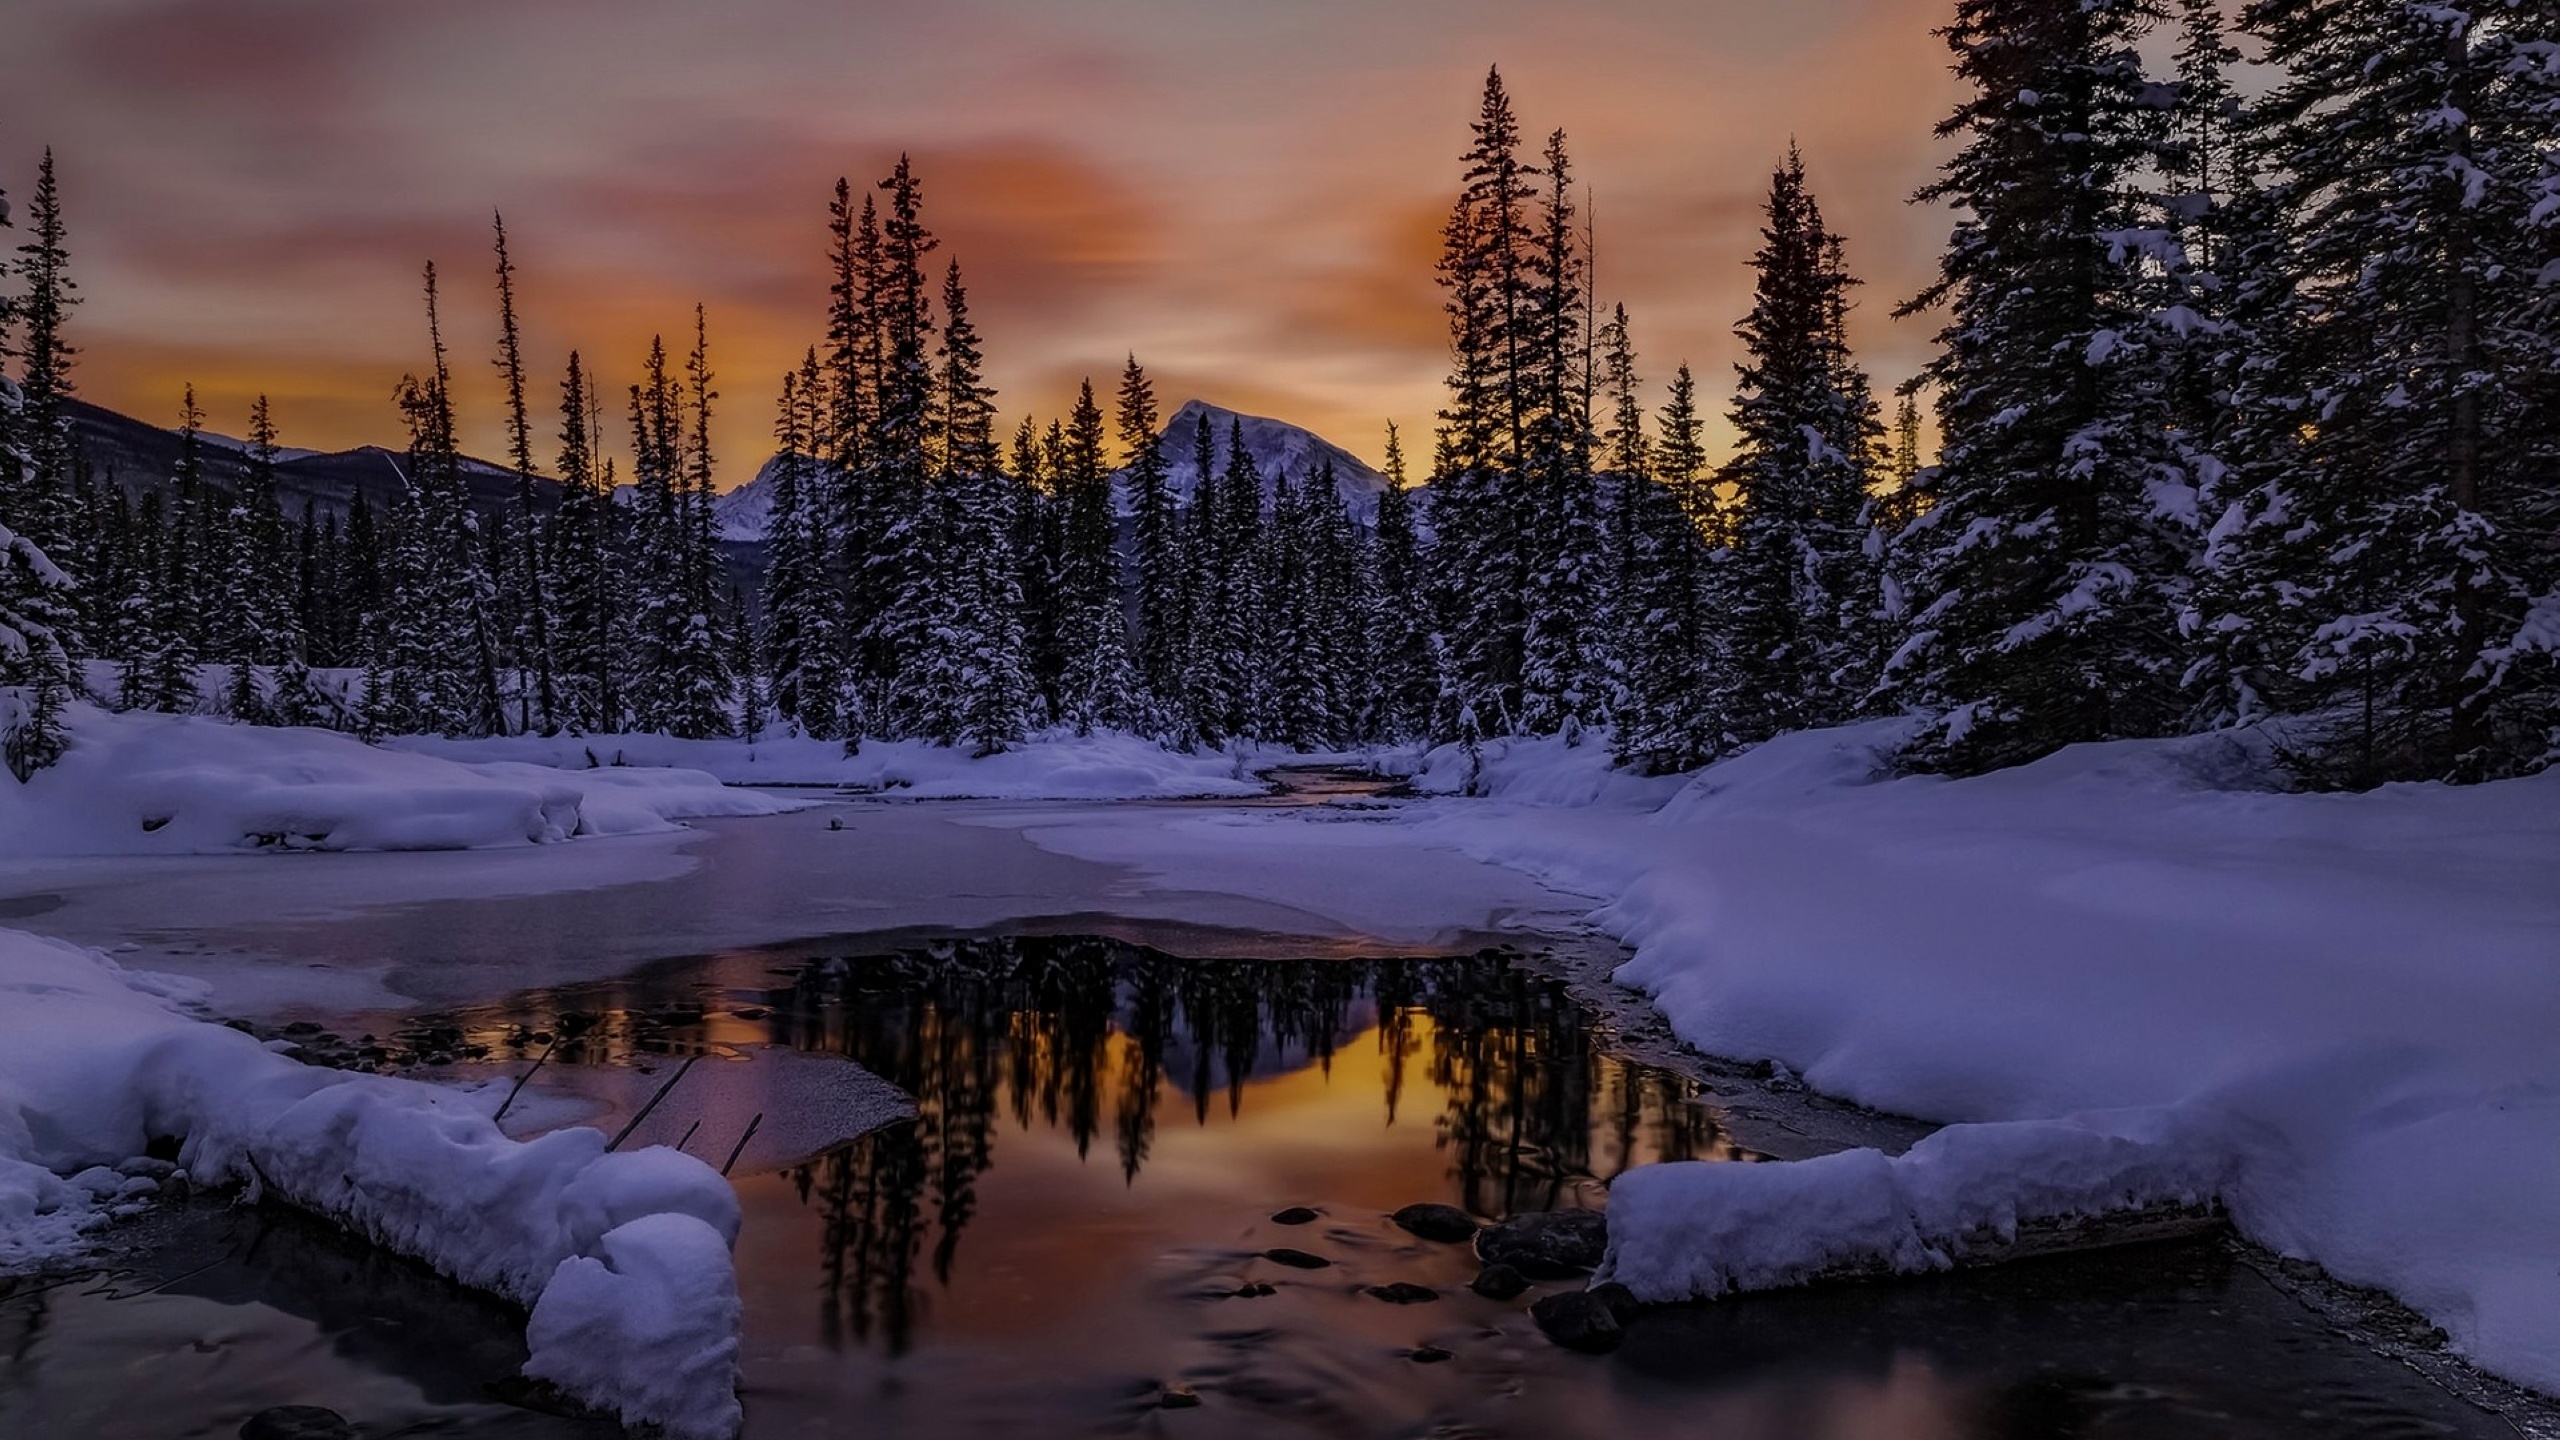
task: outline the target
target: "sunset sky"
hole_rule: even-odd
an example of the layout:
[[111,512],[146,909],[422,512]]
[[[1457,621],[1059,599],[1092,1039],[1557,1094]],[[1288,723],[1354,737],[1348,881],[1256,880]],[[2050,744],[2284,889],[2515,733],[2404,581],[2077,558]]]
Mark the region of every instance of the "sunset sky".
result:
[[1928,129],[1956,98],[1937,39],[1949,0],[1402,0],[957,0],[895,4],[848,0],[16,0],[0,8],[0,180],[23,207],[40,147],[56,147],[85,303],[76,320],[87,397],[166,424],[191,379],[220,430],[239,431],[251,393],[270,392],[288,444],[321,448],[397,440],[392,383],[425,355],[417,270],[433,258],[447,275],[446,332],[464,371],[471,448],[498,453],[487,225],[492,208],[506,213],[541,400],[573,345],[620,390],[654,332],[686,330],[697,298],[709,307],[728,485],[745,479],[764,447],[778,375],[822,327],[825,200],[837,175],[875,181],[907,149],[925,181],[928,220],[963,266],[1006,418],[1059,412],[1082,374],[1105,380],[1134,349],[1169,405],[1190,396],[1302,423],[1374,459],[1386,419],[1427,432],[1447,353],[1431,266],[1486,65],[1499,63],[1530,133],[1563,126],[1597,202],[1601,299],[1627,303],[1650,381],[1687,358],[1722,408],[1760,193],[1792,135],[1866,286],[1856,336],[1881,385],[1916,368],[1935,323],[1888,318],[1931,265],[1946,217],[1905,203],[1940,155]]

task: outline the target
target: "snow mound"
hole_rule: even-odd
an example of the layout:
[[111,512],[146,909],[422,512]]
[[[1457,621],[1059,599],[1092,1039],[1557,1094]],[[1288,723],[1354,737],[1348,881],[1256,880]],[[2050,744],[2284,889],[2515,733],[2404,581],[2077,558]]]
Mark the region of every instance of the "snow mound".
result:
[[[183,1016],[100,954],[17,932],[0,930],[0,1265],[23,1267],[76,1254],[84,1234],[157,1185],[138,1161],[155,1138],[179,1138],[179,1165],[196,1182],[244,1184],[325,1216],[462,1282],[505,1296],[551,1317],[532,1333],[527,1369],[634,1423],[657,1424],[686,1439],[734,1434],[738,1315],[729,1251],[740,1223],[735,1194],[708,1165],[663,1147],[609,1155],[598,1131],[565,1129],[524,1143],[506,1138],[488,1116],[491,1099],[400,1079],[317,1069],[271,1052],[248,1034]],[[591,1317],[601,1290],[620,1311],[609,1326]],[[596,1267],[625,1279],[599,1286]]]
[[[1640,1167],[1620,1177],[1611,1189],[1609,1252],[1594,1281],[1618,1280],[1647,1302],[1670,1302],[1797,1285],[1821,1278],[1944,1270],[1977,1246],[2015,1240],[2021,1223],[2098,1217],[2165,1204],[2200,1205],[2218,1198],[2225,1175],[2217,1152],[2154,1134],[2122,1133],[2101,1116],[2073,1120],[1956,1126],[1937,1132],[1898,1158],[1859,1149],[1792,1163],[1687,1162]],[[2138,1130],[2158,1130],[2155,1116],[2120,1116]]]
[[463,762],[511,761],[563,770],[585,779],[631,775],[648,767],[686,767],[734,785],[824,786],[932,799],[1075,800],[1150,799],[1256,795],[1269,788],[1250,773],[1251,757],[1219,751],[1177,752],[1141,736],[1110,731],[1079,735],[1063,729],[1043,733],[1003,753],[978,758],[968,747],[944,747],[923,740],[867,741],[849,757],[840,742],[786,734],[751,742],[723,739],[688,740],[660,735],[520,736],[474,740],[404,737],[386,742],[387,748]]
[[80,705],[70,713],[70,746],[60,762],[22,785],[0,786],[0,855],[190,854],[265,849],[364,850],[450,849],[547,843],[579,836],[667,830],[681,817],[779,813],[799,802],[724,787],[711,776],[688,771],[567,773],[529,765],[475,765],[361,742],[329,730],[238,725],[204,717],[112,712]]

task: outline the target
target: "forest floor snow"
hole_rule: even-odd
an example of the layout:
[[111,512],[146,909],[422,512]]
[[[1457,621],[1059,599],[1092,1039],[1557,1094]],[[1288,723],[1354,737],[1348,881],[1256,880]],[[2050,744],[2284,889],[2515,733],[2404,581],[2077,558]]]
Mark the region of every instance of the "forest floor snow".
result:
[[[1493,745],[1472,779],[1488,800],[1408,811],[1418,836],[1528,871],[1552,886],[1612,898],[1593,918],[1636,951],[1617,978],[1652,995],[1682,1039],[1708,1053],[1787,1066],[1819,1091],[1950,1125],[1899,1159],[1861,1151],[1788,1165],[1663,1165],[1631,1172],[1613,1188],[1611,1258],[1602,1273],[1654,1301],[1710,1296],[1852,1269],[1928,1270],[2025,1220],[2217,1201],[2254,1241],[2397,1296],[2444,1328],[2458,1354],[2511,1380],[2560,1390],[2560,999],[2560,773],[2478,786],[2398,785],[2359,795],[2281,793],[2267,749],[2240,736],[2090,745],[1975,780],[1889,776],[1899,721],[1784,737],[1692,776],[1644,782],[1608,770],[1602,742]],[[1424,758],[1416,788],[1446,793],[1468,784],[1468,758],[1447,748]]]

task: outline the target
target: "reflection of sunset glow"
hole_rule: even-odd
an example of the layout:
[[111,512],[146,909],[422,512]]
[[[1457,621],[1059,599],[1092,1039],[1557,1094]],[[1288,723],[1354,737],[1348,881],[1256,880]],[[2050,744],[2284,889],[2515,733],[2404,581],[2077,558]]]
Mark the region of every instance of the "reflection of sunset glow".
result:
[[[1934,161],[1928,130],[1953,93],[1933,38],[1945,0],[1717,0],[1257,7],[1150,0],[1105,8],[991,0],[936,5],[556,0],[385,8],[303,0],[103,0],[0,7],[0,172],[22,185],[42,143],[59,148],[85,305],[77,320],[88,397],[163,422],[192,378],[219,428],[237,431],[251,394],[271,390],[288,444],[330,448],[393,438],[392,381],[422,361],[413,279],[430,256],[457,280],[482,274],[489,211],[505,211],[519,262],[531,352],[547,374],[577,345],[613,385],[627,382],[652,331],[681,329],[696,298],[708,302],[726,406],[720,434],[733,484],[762,443],[775,379],[821,327],[823,203],[835,177],[878,178],[902,148],[916,153],[932,223],[965,268],[1005,410],[1062,411],[1078,376],[1109,373],[1134,349],[1173,399],[1192,394],[1307,424],[1374,459],[1387,418],[1427,432],[1446,350],[1429,266],[1485,63],[1501,63],[1532,133],[1563,125],[1597,194],[1601,296],[1630,305],[1648,376],[1688,359],[1717,396],[1744,305],[1756,200],[1790,136],[1802,141],[1824,202],[1868,279],[1857,335],[1887,383],[1914,369],[1928,327],[1887,321],[1888,302],[1917,288],[1944,222],[1902,203]],[[493,377],[465,364],[470,445],[499,450]],[[450,328],[465,358],[488,348],[492,305],[459,283]]]

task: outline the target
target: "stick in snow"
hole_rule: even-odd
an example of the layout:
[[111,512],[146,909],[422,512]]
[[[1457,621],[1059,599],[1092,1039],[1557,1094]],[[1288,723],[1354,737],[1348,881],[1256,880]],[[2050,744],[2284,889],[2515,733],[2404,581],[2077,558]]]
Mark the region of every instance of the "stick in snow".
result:
[[525,1085],[550,1057],[559,1043],[559,1035],[555,1032],[554,1038],[527,1071],[517,1079],[491,1119],[494,1124],[501,1120]]
[[669,1078],[608,1144],[607,1153],[614,1152],[632,1134],[702,1056],[698,1054],[687,1059],[674,1075]]
[[752,1118],[725,1161],[720,1172],[724,1178],[728,1175],[748,1142],[760,1126],[763,1112],[757,1112]]

